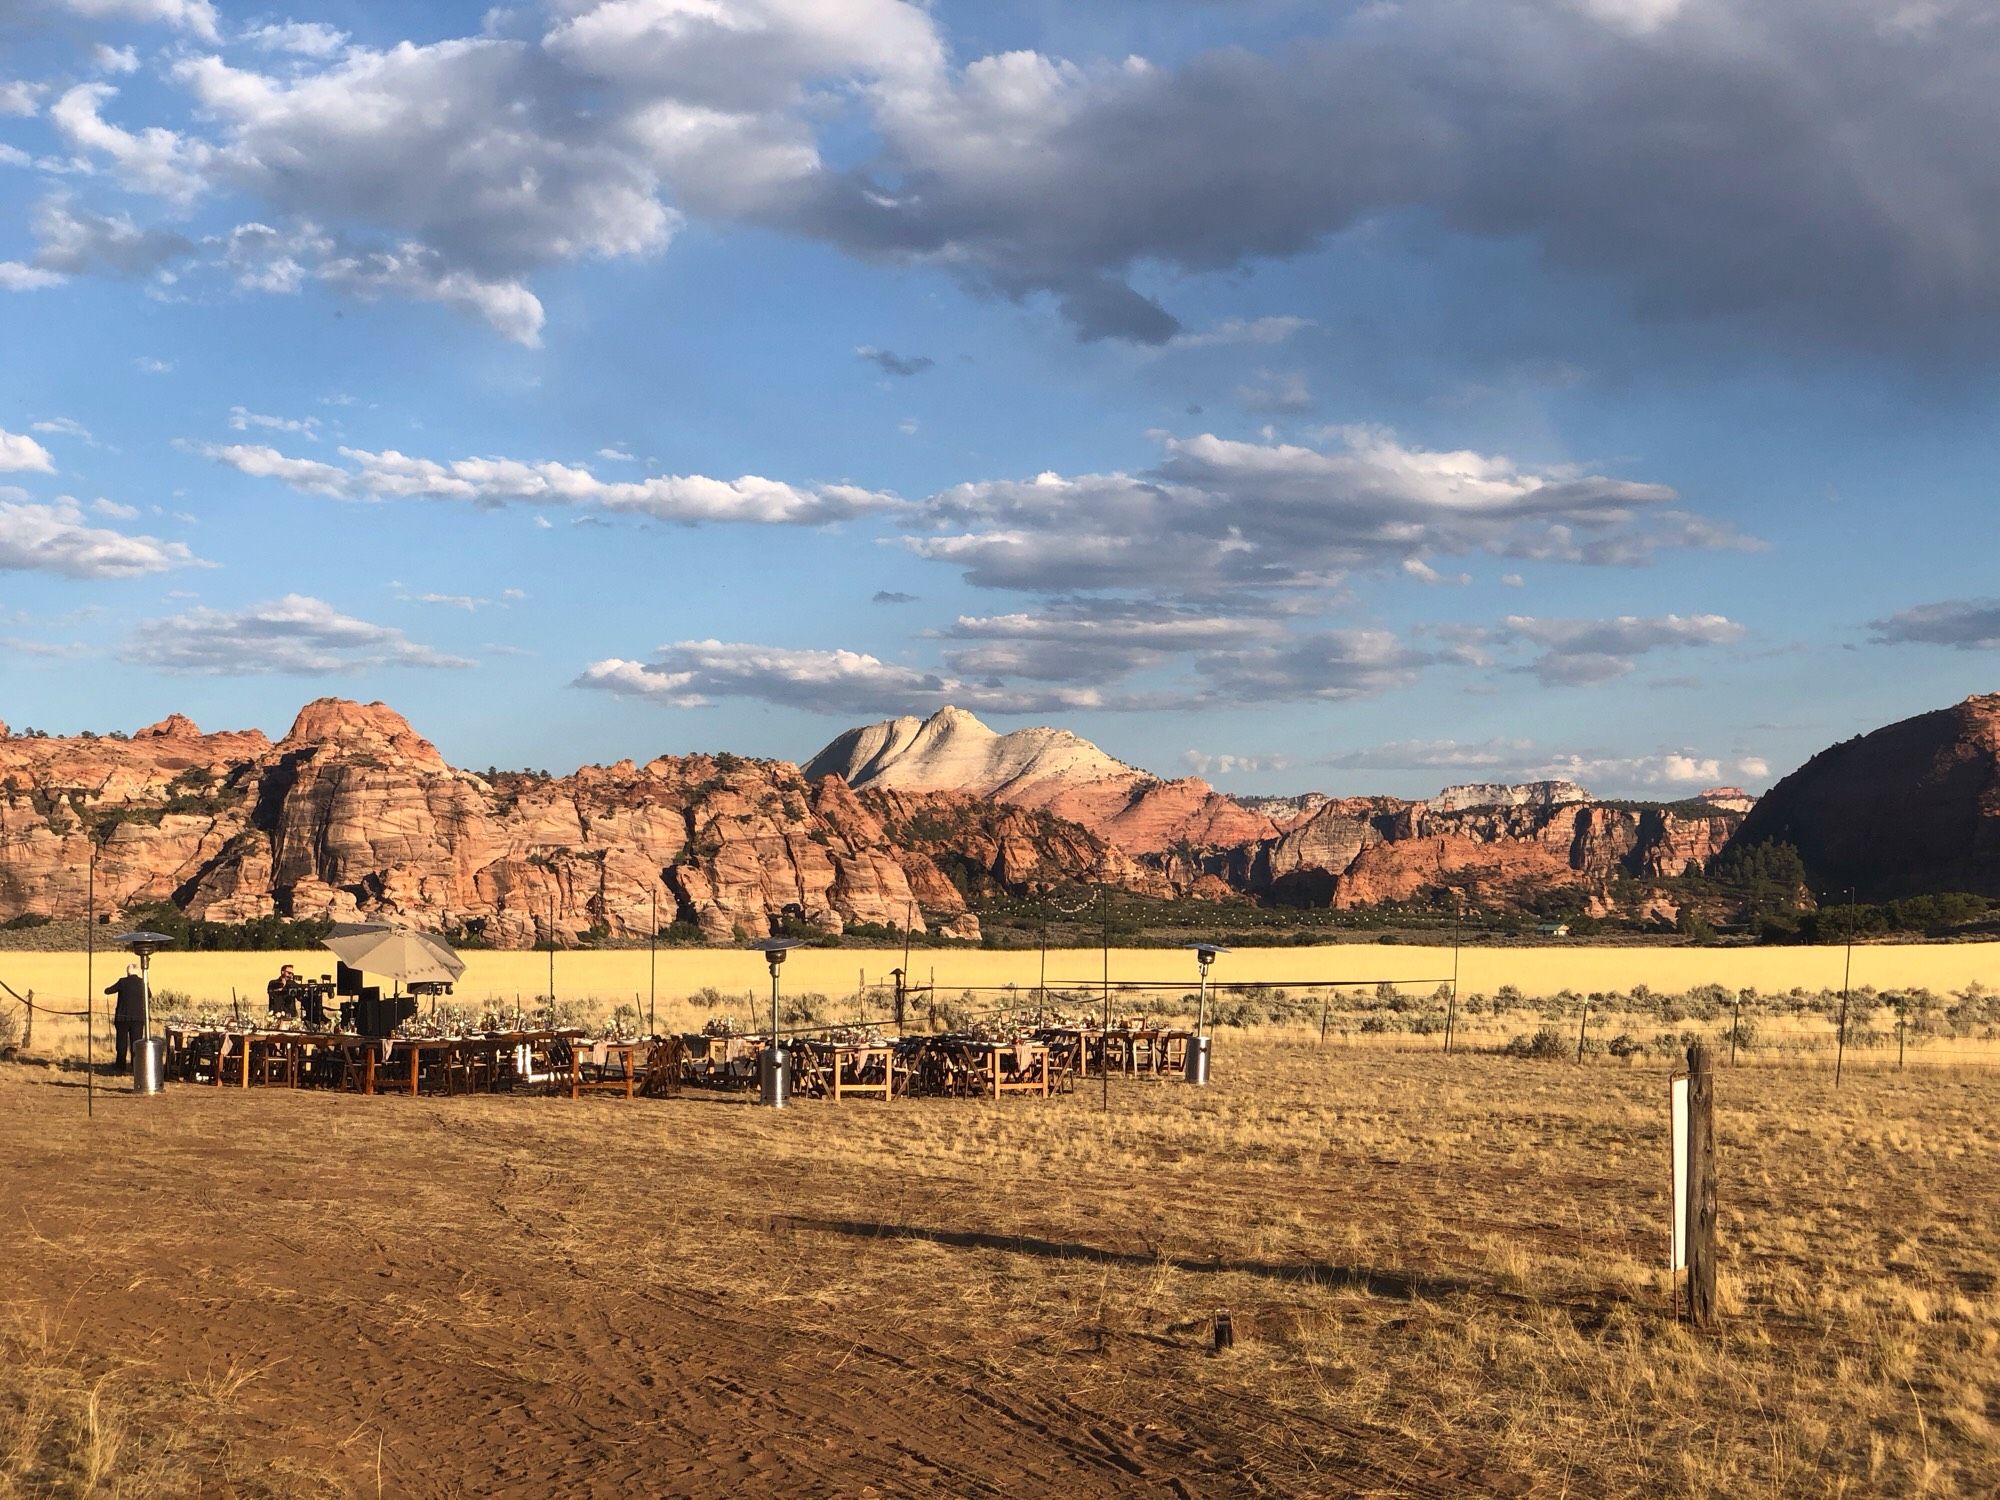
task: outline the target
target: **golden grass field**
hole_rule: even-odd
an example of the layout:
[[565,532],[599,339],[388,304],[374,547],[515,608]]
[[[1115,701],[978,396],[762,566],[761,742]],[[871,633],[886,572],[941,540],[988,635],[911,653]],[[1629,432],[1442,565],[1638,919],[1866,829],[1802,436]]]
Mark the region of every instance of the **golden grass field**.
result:
[[[1509,984],[1529,995],[1630,989],[1640,983],[1661,991],[1712,983],[1764,992],[1840,987],[1844,950],[1836,947],[1627,947],[1578,944],[1529,947],[1466,946],[1458,954],[1461,991],[1490,993]],[[1454,951],[1448,947],[1349,944],[1311,947],[1243,949],[1220,958],[1212,976],[1218,983],[1392,980],[1428,984],[1452,977]],[[1854,949],[1854,985],[1882,988],[1922,985],[1941,992],[1977,981],[2000,987],[2000,943],[1860,945]],[[306,973],[332,972],[329,953],[176,953],[169,950],[154,960],[154,984],[226,1003],[231,989],[261,1000],[265,983],[287,959]],[[768,980],[761,954],[742,949],[661,949],[657,956],[658,994],[676,998],[704,988],[768,994]],[[940,988],[1038,984],[1041,962],[1038,951],[919,950],[909,957],[912,983],[936,982]],[[624,1001],[649,991],[649,954],[643,949],[572,951],[554,955],[558,995]],[[862,974],[876,985],[904,961],[900,950],[806,949],[793,952],[782,972],[786,988],[852,995]],[[547,993],[548,954],[473,950],[462,955],[468,965],[457,998],[470,1002]],[[0,952],[0,978],[15,989],[75,1000],[84,992],[84,956],[80,953]],[[1110,949],[1112,979],[1196,981],[1193,956],[1182,949]],[[1105,971],[1105,954],[1097,949],[1050,951],[1048,980],[1096,984]],[[96,961],[100,989],[123,971],[126,954],[99,952]]]
[[[1049,1100],[804,1103],[778,1114],[727,1096],[573,1102],[530,1097],[390,1098],[173,1086],[158,1100],[102,1091],[89,1120],[74,1070],[0,1066],[0,1495],[1057,1495],[1990,1496],[2000,1490],[2000,1073],[1855,1074],[1837,1091],[1817,1068],[1723,1069],[1717,1089],[1725,1326],[1713,1337],[1676,1325],[1663,1272],[1666,1070],[1327,1048],[1254,1031],[1220,1041],[1214,1087],[1122,1081]],[[1229,1310],[1238,1345],[1211,1353],[1212,1320]]]
[[[1215,978],[1274,984],[1299,1013],[1219,1036],[1213,1087],[1119,1081],[1049,1100],[802,1103],[780,1115],[735,1096],[574,1103],[537,1097],[391,1098],[177,1086],[149,1101],[106,1074],[85,1117],[82,1022],[43,1016],[25,1062],[0,1070],[0,1495],[1328,1495],[1994,1495],[2000,1488],[2000,1082],[1995,1028],[1933,1041],[1898,1072],[1878,1013],[1836,1090],[1824,989],[1840,985],[1840,949],[1464,949],[1457,1056],[1434,1034],[1366,1031],[1376,979],[1428,1000],[1451,950],[1348,945],[1227,954]],[[1527,1062],[1482,1051],[1551,1023],[1573,1037],[1579,1008],[1556,993],[1703,985],[1756,989],[1757,1043],[1717,1083],[1725,1328],[1709,1337],[1677,1325],[1665,1273],[1666,1077],[1688,1032],[1725,1044],[1729,1006],[1594,1015],[1591,1032],[1659,1039],[1635,1058]],[[712,984],[741,1022],[768,1013],[768,977],[753,952],[661,950],[659,1027],[693,1029],[714,1014],[686,996]],[[1954,992],[1995,978],[1996,945],[1857,947],[1854,985]],[[824,991],[835,1017],[884,1013],[889,951],[801,950],[785,965],[786,992]],[[155,986],[255,1010],[282,954],[165,954]],[[645,951],[557,954],[556,995],[596,1017],[649,994]],[[910,965],[940,993],[1014,983],[1031,1005],[1039,954],[933,951]],[[547,955],[471,952],[457,1003],[545,994]],[[81,999],[82,955],[0,953],[0,980],[61,1009]],[[1115,1013],[1179,1009],[1195,978],[1187,952],[1112,950],[1113,980],[1187,980],[1186,990],[1114,998]],[[1049,982],[1087,991],[1103,953],[1052,953]],[[1214,1314],[1231,1312],[1238,1347],[1210,1352]],[[122,971],[122,955],[98,955],[98,989]]]

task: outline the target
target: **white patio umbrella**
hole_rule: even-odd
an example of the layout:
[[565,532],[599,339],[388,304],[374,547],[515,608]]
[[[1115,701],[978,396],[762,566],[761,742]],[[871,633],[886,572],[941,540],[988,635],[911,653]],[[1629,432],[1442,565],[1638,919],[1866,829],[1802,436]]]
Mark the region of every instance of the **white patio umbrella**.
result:
[[402,983],[455,982],[464,971],[465,963],[448,944],[429,934],[378,924],[355,924],[336,928],[322,943],[350,967]]

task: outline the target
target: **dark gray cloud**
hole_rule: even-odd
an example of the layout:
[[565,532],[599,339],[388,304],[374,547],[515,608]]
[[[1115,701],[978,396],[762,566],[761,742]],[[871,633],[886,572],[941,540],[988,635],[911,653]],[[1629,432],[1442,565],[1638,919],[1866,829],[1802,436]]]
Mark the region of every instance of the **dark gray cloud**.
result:
[[880,605],[901,605],[917,602],[919,596],[899,591],[879,590],[871,597],[871,602]]
[[[1710,319],[1815,346],[1985,351],[2000,315],[2000,155],[1979,147],[2000,133],[2000,34],[1986,5],[1953,0],[1427,0],[1340,9],[1321,35],[1260,52],[1218,48],[1169,67],[1138,60],[1084,64],[1023,51],[953,63],[937,16],[896,0],[817,6],[748,0],[722,11],[642,0],[571,0],[536,40],[477,37],[303,59],[277,73],[191,56],[173,70],[200,113],[184,130],[136,120],[109,83],[76,85],[49,109],[69,144],[126,185],[182,206],[226,188],[351,244],[362,284],[455,302],[485,317],[497,296],[533,299],[522,278],[551,263],[662,252],[685,214],[781,229],[881,261],[935,265],[996,296],[1051,298],[1081,336],[1167,342],[1181,325],[1145,286],[1307,252],[1348,230],[1398,227],[1534,246],[1551,268],[1607,280],[1642,317]],[[877,147],[860,161],[827,159],[821,138],[860,125]],[[521,339],[538,323],[521,305],[495,325]],[[488,289],[454,299],[452,275]]]
[[1916,643],[1941,645],[1963,650],[2000,649],[2000,599],[1987,598],[1943,601],[1917,606],[1869,623],[1873,641],[1880,644]]
[[1652,617],[1621,617],[1601,619],[1555,619],[1510,615],[1497,629],[1483,633],[1484,638],[1503,645],[1525,643],[1540,648],[1541,653],[1527,668],[1549,686],[1586,685],[1607,681],[1630,672],[1641,655],[1665,649],[1720,646],[1738,641],[1747,633],[1742,625],[1719,615],[1668,615]]
[[901,377],[911,377],[933,368],[935,361],[927,356],[901,356],[889,350],[870,346],[862,346],[855,351],[861,359],[873,364],[886,374]]
[[32,262],[44,271],[67,275],[95,272],[123,277],[142,277],[192,252],[193,244],[179,233],[169,230],[140,228],[128,214],[105,215],[77,207],[71,197],[56,194],[36,205],[32,222],[37,248]]

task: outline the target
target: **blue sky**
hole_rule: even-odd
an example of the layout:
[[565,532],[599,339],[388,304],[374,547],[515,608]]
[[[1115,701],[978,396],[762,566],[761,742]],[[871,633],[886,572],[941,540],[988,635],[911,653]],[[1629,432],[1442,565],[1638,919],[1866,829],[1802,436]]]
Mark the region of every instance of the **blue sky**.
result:
[[328,693],[390,701],[460,764],[549,767],[710,747],[802,759],[847,724],[959,702],[1001,728],[1054,721],[1164,775],[1200,771],[1228,790],[1427,793],[1448,782],[1568,774],[1603,794],[1677,796],[1718,781],[1762,787],[1832,740],[1994,687],[1994,334],[2000,331],[1999,23],[1955,0],[1406,0],[1400,4],[905,4],[898,0],[569,0],[507,8],[341,4],[269,10],[198,0],[0,0],[0,719],[55,730],[132,728],[178,709],[210,727],[284,728],[300,701]]

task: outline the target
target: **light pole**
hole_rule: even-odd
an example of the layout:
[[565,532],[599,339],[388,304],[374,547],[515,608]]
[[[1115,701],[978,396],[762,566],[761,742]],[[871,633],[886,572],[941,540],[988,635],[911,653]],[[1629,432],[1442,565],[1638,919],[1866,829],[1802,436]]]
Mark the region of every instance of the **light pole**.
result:
[[174,941],[169,935],[142,930],[121,934],[114,940],[139,958],[143,997],[142,1032],[133,1047],[132,1058],[134,1091],[143,1095],[159,1094],[163,1081],[164,1043],[152,1035],[150,1004],[151,999],[149,967],[151,955]]
[[773,1109],[787,1106],[789,1091],[789,1054],[780,1037],[780,969],[788,953],[797,943],[784,940],[769,940],[752,946],[764,953],[771,977],[771,1015],[770,1042],[759,1061],[760,1103]]
[[1200,993],[1195,1035],[1191,1038],[1183,1076],[1186,1083],[1202,1086],[1209,1084],[1211,1042],[1207,1031],[1206,1014],[1209,969],[1218,955],[1229,950],[1213,943],[1191,943],[1184,946],[1196,953],[1200,977]]

